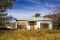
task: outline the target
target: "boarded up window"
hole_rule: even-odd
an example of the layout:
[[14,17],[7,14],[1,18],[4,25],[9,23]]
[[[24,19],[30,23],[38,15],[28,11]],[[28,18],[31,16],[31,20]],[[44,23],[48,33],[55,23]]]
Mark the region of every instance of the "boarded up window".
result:
[[44,28],[42,29],[47,28],[49,27],[49,26],[47,22],[43,21],[41,21],[40,24],[41,28]]
[[25,28],[26,26],[26,21],[17,21],[17,24],[18,28]]

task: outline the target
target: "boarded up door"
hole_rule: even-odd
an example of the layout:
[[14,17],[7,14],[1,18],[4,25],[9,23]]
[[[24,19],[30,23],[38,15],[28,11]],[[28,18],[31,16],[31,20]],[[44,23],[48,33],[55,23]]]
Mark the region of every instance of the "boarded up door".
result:
[[30,29],[33,30],[34,30],[34,22],[30,22]]

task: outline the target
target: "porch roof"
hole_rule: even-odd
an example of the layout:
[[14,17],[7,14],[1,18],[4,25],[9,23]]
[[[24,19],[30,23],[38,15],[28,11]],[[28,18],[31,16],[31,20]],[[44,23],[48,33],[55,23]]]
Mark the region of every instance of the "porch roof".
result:
[[53,19],[41,17],[27,17],[25,18],[20,18],[16,19],[19,20],[23,21],[21,20],[30,21],[37,21],[46,20],[51,21]]

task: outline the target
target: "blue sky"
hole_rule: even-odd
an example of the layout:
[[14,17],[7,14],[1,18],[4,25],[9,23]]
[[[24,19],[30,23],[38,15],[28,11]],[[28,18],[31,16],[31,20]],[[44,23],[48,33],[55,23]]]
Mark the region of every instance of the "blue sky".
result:
[[10,9],[7,11],[9,15],[11,15],[17,18],[22,17],[28,17],[32,16],[36,13],[40,13],[41,15],[42,16],[53,12],[53,11],[57,6],[59,9],[60,5],[60,0],[16,0],[16,1],[13,6],[12,9]]

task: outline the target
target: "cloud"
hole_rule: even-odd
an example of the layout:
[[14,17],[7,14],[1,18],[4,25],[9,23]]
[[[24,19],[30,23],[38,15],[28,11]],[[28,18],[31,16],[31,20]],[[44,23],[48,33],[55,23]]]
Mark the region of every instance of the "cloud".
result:
[[34,15],[36,13],[40,13],[41,15],[42,16],[52,11],[50,10],[48,10],[43,8],[42,10],[31,11],[23,10],[18,9],[20,10],[16,9],[14,9],[8,10],[8,15],[11,15],[16,18],[26,17],[30,17]]
[[22,7],[21,10],[32,11],[38,11],[43,10],[41,9],[45,7],[43,6],[38,5],[34,6],[30,6]]
[[60,4],[54,4],[56,5],[53,4],[45,3],[45,6],[53,8],[58,7],[60,7]]
[[33,12],[31,11],[21,10],[17,10],[13,9],[8,11],[8,15],[12,15],[12,16],[17,18],[24,17],[28,17],[32,16],[35,12],[34,10]]
[[[53,0],[44,0],[46,1],[42,0],[44,1],[40,0],[20,0],[18,1],[17,2],[13,7],[13,9],[9,10],[8,9],[8,14],[13,16],[17,18],[22,17],[30,17],[34,15],[36,13],[40,13],[42,16],[47,14],[51,12],[53,11],[51,10],[57,6],[60,6],[60,4],[55,3],[57,4],[55,4],[51,2],[56,2]],[[59,1],[56,0],[56,1],[57,2]],[[49,6],[50,9],[48,9]],[[22,1],[22,2],[21,3],[21,1]],[[26,2],[27,2],[27,3],[26,4]]]
[[37,4],[40,4],[40,1],[38,0],[26,0],[26,1]]
[[54,7],[56,6],[54,5],[52,5],[48,3],[45,3],[45,6],[53,8]]
[[26,1],[37,4],[42,4],[48,2],[46,3],[53,4],[59,4],[58,6],[60,5],[60,2],[60,0],[26,0]]

